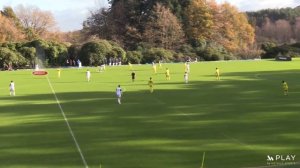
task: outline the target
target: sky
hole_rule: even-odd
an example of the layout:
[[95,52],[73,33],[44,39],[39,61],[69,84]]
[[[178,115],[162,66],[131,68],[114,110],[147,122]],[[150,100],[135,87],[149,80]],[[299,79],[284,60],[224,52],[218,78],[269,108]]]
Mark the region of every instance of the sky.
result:
[[[89,15],[89,11],[101,8],[102,7],[108,7],[107,0],[0,0],[0,10],[5,6],[10,6],[13,8],[21,4],[25,6],[29,6],[31,5],[36,6],[43,10],[51,11],[56,20],[58,26],[61,31],[69,31],[78,30],[82,28],[82,23]],[[241,0],[215,0],[220,3],[224,2],[228,2],[238,7],[242,11],[254,11],[267,8],[295,7],[300,5],[300,0]]]

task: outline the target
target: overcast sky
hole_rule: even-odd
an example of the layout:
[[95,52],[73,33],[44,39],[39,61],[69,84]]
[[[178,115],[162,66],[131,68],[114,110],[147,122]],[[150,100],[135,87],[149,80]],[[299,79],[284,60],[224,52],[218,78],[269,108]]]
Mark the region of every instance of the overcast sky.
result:
[[[82,23],[88,16],[90,10],[98,9],[101,7],[107,7],[108,5],[107,0],[0,0],[0,6],[1,10],[4,6],[10,6],[14,8],[19,4],[23,4],[24,6],[33,5],[38,7],[43,10],[47,10],[52,12],[58,24],[59,28],[63,31],[68,31],[77,30],[82,28]],[[241,0],[215,0],[218,2],[224,2],[226,1],[238,7],[242,11],[253,11],[261,9],[270,8],[295,7],[300,5],[300,0]]]

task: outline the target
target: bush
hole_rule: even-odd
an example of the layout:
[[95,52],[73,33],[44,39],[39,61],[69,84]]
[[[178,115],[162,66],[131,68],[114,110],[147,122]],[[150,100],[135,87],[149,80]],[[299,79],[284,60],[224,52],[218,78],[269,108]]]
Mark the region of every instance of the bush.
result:
[[79,53],[79,58],[83,65],[92,65],[96,66],[105,63],[106,56],[109,51],[109,50],[105,44],[96,42],[88,42],[83,45]]
[[173,56],[174,61],[177,62],[185,62],[186,60],[185,55],[182,53],[175,53]]
[[15,67],[21,67],[26,65],[26,60],[20,53],[16,52],[13,51],[8,48],[0,47],[0,65],[2,69],[3,69],[11,65]]
[[207,43],[206,47],[204,49],[200,48],[196,48],[197,54],[200,58],[202,58],[207,61],[227,60],[235,59],[233,55],[229,52],[221,45],[217,43],[213,42],[209,42],[211,43]]
[[138,51],[128,51],[126,55],[128,64],[129,62],[135,64],[140,64],[142,59],[142,52]]
[[122,62],[127,62],[126,56],[126,52],[120,47],[116,46],[115,47],[114,46],[110,52],[113,53],[113,58],[121,58]]
[[36,56],[36,49],[33,47],[21,47],[19,50],[20,53],[25,57],[32,68],[34,67]]
[[146,63],[157,62],[161,60],[165,62],[168,62],[172,60],[173,58],[173,53],[169,50],[168,50],[161,48],[153,48],[146,50],[143,54],[143,56],[142,63]]

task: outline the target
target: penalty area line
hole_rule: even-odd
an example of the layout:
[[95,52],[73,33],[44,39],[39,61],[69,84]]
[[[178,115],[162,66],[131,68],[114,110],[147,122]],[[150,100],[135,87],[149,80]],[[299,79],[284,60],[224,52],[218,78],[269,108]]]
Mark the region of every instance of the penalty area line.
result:
[[88,168],[88,165],[82,152],[78,142],[77,141],[75,136],[66,116],[62,107],[58,98],[50,81],[48,76],[46,77],[48,82],[48,83],[55,98],[62,115],[68,128],[69,132],[71,135],[78,151],[81,157],[83,163],[85,167],[86,168]]

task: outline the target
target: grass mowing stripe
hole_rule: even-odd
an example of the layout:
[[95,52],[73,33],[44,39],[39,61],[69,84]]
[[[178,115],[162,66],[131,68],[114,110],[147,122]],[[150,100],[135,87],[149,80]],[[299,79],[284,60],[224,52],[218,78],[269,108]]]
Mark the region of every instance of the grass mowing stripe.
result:
[[88,168],[88,165],[86,161],[79,145],[74,134],[70,125],[66,116],[60,103],[58,98],[50,81],[48,76],[47,75],[47,80],[54,96],[59,107],[61,111],[62,116],[63,116],[68,128],[71,135],[74,141],[78,151],[80,155],[82,160],[85,167]]

